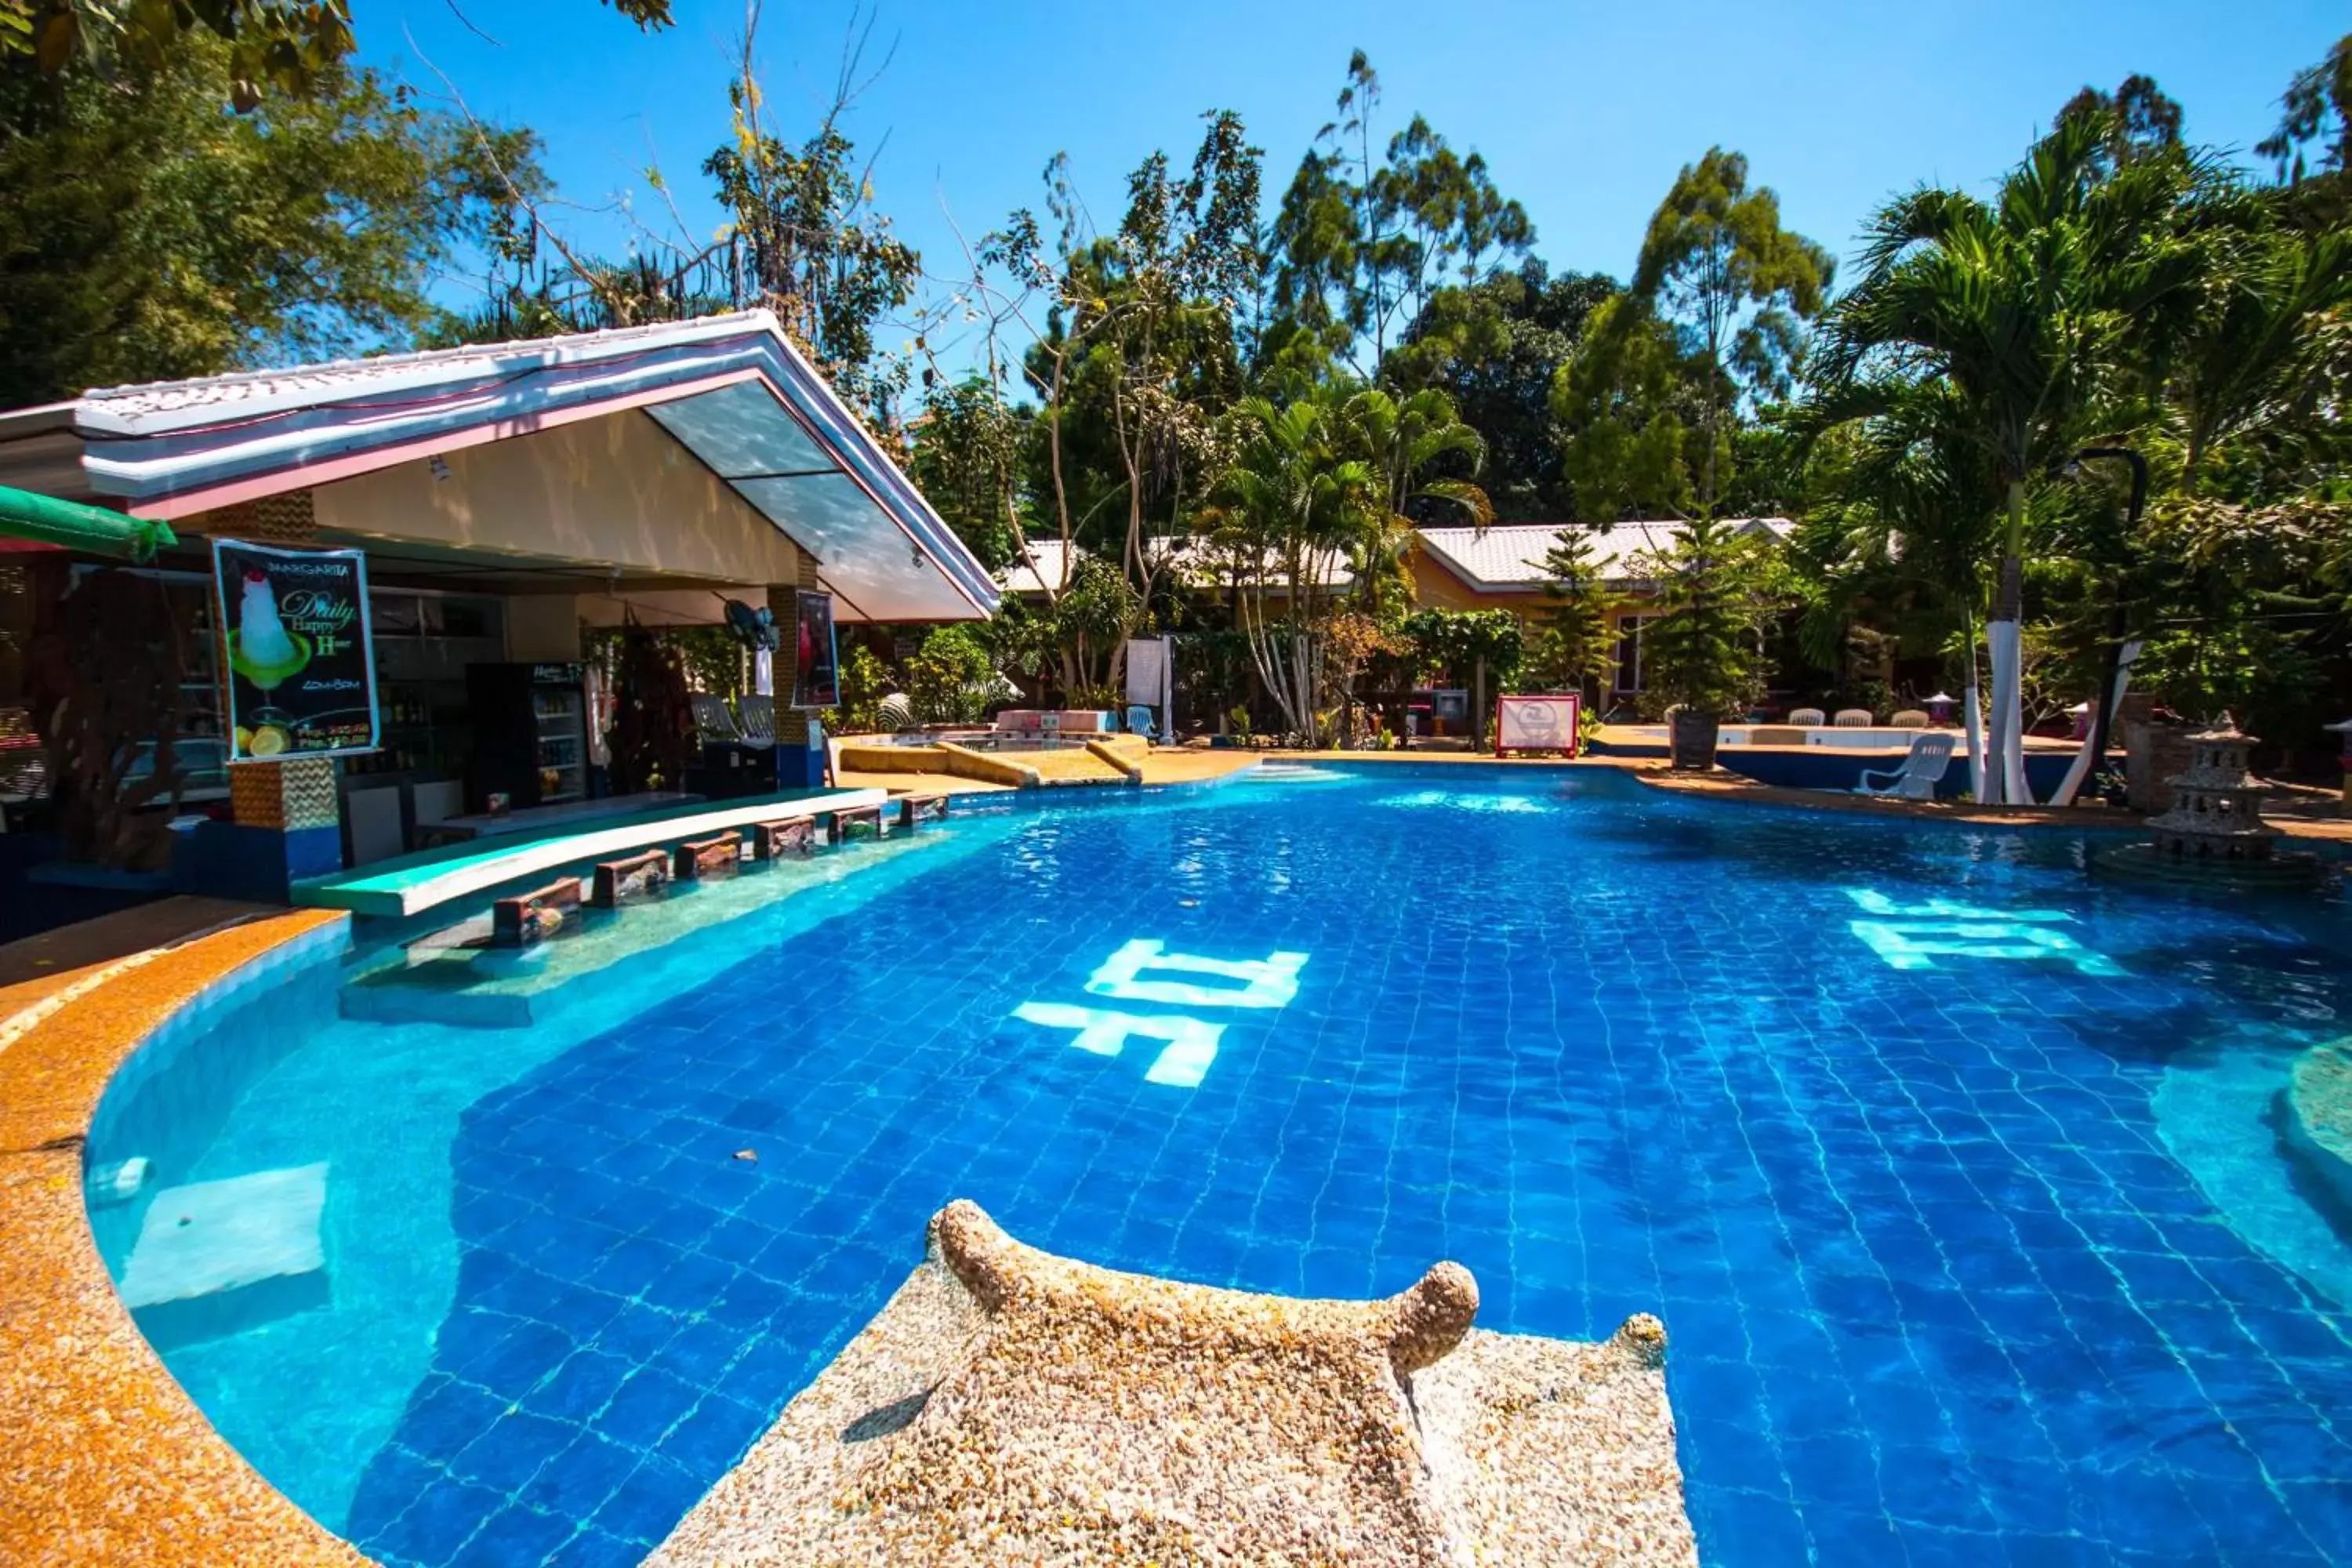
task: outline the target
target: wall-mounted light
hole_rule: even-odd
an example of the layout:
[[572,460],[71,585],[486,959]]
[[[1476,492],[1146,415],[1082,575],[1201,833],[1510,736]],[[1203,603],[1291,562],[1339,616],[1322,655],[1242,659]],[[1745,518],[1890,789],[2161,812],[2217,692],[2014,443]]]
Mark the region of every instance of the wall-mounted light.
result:
[[914,569],[919,570],[927,564],[927,554],[919,542],[911,546],[911,564]]
[[437,453],[428,458],[428,467],[436,481],[447,481],[451,476],[451,471],[444,458]]

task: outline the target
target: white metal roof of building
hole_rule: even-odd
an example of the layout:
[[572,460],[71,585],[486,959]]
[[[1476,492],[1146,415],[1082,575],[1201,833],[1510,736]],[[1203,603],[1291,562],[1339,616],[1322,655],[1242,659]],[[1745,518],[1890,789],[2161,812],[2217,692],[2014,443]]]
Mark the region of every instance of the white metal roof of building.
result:
[[[1550,578],[1542,560],[1563,534],[1580,533],[1591,540],[1590,557],[1607,579],[1626,582],[1643,580],[1639,558],[1669,551],[1685,525],[1678,520],[1631,521],[1602,526],[1570,523],[1498,524],[1481,531],[1467,527],[1421,528],[1415,531],[1431,557],[1474,588],[1493,592],[1533,591]],[[1783,518],[1731,520],[1731,527],[1744,532],[1765,531],[1784,539],[1795,525]]]
[[672,323],[93,391],[69,403],[0,416],[0,439],[72,434],[86,489],[139,516],[174,518],[624,409],[641,407],[749,503],[818,559],[847,620],[968,619],[993,609],[999,593],[984,570],[763,310]]
[[[1074,542],[1066,548],[1058,537],[1028,540],[1024,554],[996,574],[1003,592],[1021,595],[1036,595],[1066,587],[1074,560],[1095,553]],[[1151,552],[1164,569],[1173,570],[1185,584],[1195,587],[1216,587],[1234,582],[1237,563],[1214,543],[1200,540],[1172,541],[1158,538],[1148,542]],[[1353,574],[1344,556],[1328,552],[1320,562],[1322,585],[1342,587],[1353,582]],[[1279,564],[1268,564],[1264,577],[1271,587],[1286,576]]]
[[[1542,560],[1563,533],[1582,533],[1591,540],[1591,557],[1609,579],[1627,583],[1643,580],[1640,558],[1669,551],[1685,526],[1679,519],[1623,521],[1601,527],[1572,523],[1497,524],[1482,531],[1468,527],[1423,527],[1414,531],[1429,555],[1475,590],[1500,593],[1537,591],[1549,577]],[[1007,594],[1034,595],[1064,586],[1067,580],[1064,545],[1058,538],[1029,540],[1025,555],[997,574],[1000,586]],[[1220,561],[1215,545],[1192,540],[1169,549],[1168,542],[1154,541],[1155,550],[1192,586],[1213,586],[1233,580],[1232,565]],[[1764,531],[1784,540],[1795,527],[1787,518],[1731,519],[1729,526],[1742,532]],[[1326,586],[1342,586],[1354,581],[1346,560],[1334,555],[1327,562]],[[1072,545],[1074,555],[1088,554],[1083,546]]]
[[1027,541],[1023,553],[995,575],[1003,593],[1022,595],[1033,595],[1059,591],[1068,584],[1070,568],[1076,558],[1088,553],[1080,546],[1073,544],[1066,551],[1061,540],[1057,538]]

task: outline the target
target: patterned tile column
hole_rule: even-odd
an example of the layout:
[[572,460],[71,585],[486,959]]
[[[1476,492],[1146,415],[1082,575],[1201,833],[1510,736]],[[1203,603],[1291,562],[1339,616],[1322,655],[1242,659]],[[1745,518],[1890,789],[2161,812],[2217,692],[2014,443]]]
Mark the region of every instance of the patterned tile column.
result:
[[341,869],[342,852],[336,764],[332,759],[310,757],[236,763],[229,768],[233,823],[212,826],[198,868],[198,892],[282,902],[292,881]]

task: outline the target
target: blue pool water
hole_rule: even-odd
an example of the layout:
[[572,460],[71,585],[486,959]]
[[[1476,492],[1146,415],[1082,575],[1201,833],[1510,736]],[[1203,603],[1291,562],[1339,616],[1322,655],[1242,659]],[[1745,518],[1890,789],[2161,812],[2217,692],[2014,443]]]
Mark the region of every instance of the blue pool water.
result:
[[1397,1290],[1442,1256],[1477,1274],[1487,1328],[1593,1338],[1639,1310],[1662,1316],[1689,1506],[1708,1563],[2352,1563],[2352,1247],[2278,1149],[2272,1108],[2294,1049],[2347,1033],[2352,972],[2343,905],[2198,903],[2086,879],[2081,839],[1677,802],[1604,773],[1369,766],[1304,770],[1202,790],[958,819],[911,842],[835,851],[836,878],[568,983],[531,1028],[338,1020],[336,972],[317,970],[240,1006],[99,1121],[90,1159],[151,1158],[150,1197],[92,1215],[120,1278],[161,1189],[325,1166],[320,1271],[225,1295],[235,1310],[142,1313],[175,1375],[273,1482],[376,1557],[399,1564],[634,1563],[660,1540],[904,1278],[933,1210],[970,1195],[1025,1240],[1104,1264],[1252,1289],[1350,1297]]

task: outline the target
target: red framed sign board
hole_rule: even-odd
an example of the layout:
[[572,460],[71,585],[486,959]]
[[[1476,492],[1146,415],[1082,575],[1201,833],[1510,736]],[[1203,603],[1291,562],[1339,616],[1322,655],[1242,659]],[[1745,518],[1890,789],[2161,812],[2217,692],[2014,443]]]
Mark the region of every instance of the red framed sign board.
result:
[[1553,752],[1574,758],[1580,742],[1580,695],[1572,693],[1500,696],[1496,700],[1495,731],[1496,757],[1513,752]]

